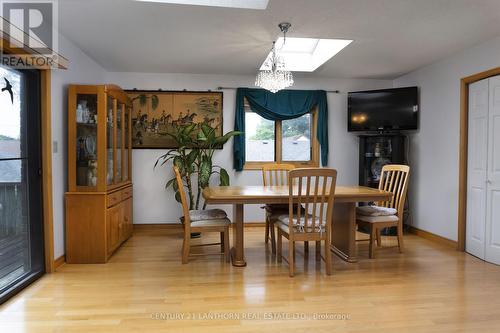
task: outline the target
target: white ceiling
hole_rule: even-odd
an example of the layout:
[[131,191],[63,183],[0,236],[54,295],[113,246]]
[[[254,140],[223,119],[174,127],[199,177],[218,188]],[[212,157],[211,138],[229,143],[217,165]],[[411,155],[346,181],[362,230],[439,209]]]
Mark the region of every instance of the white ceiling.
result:
[[293,23],[288,37],[304,37],[354,39],[353,43],[314,72],[304,76],[362,78],[393,78],[445,57],[458,51],[500,35],[500,0],[270,0],[267,10],[255,10],[151,3],[128,0],[60,0],[59,5],[60,31],[100,64],[108,71],[131,72],[219,74],[255,74],[270,50],[272,41],[279,36],[278,22],[287,21]]

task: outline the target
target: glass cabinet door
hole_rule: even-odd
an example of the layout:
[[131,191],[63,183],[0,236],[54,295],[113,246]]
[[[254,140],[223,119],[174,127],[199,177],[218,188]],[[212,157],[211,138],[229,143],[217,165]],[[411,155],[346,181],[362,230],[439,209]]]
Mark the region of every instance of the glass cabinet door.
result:
[[122,160],[123,136],[122,138],[123,132],[123,118],[124,104],[120,102],[117,102],[116,119],[116,166],[115,183],[120,183],[122,180]]
[[124,125],[123,129],[124,133],[124,145],[123,168],[123,180],[126,181],[129,179],[129,142],[130,138],[129,136],[130,132],[129,129],[130,123],[129,119],[130,113],[130,108],[126,106],[125,110],[124,119]]
[[109,96],[107,98],[107,113],[106,120],[107,118],[106,135],[107,139],[106,156],[107,169],[106,176],[106,184],[111,186],[114,182],[114,156],[115,142],[114,131],[116,103],[116,100]]
[[97,94],[77,94],[76,99],[76,186],[82,186],[97,187],[97,122]]

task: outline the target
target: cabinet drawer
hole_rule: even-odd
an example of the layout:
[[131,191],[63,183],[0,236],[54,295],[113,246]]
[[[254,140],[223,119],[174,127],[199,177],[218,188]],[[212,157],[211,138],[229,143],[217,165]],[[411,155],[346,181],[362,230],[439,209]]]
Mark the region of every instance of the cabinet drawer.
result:
[[132,193],[133,193],[132,187],[128,187],[121,191],[121,200],[124,200],[129,198],[132,197]]
[[115,205],[122,201],[121,191],[118,191],[107,195],[107,207],[110,207]]

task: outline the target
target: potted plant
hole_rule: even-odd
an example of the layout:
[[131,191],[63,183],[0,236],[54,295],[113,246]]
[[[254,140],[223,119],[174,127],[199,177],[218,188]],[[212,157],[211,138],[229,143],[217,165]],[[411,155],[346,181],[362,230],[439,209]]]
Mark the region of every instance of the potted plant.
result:
[[[204,123],[199,124],[192,124],[181,126],[175,128],[174,134],[168,134],[177,144],[178,148],[172,149],[158,158],[155,164],[155,168],[159,165],[164,165],[170,161],[179,169],[186,191],[190,210],[204,209],[207,203],[201,203],[201,194],[204,188],[208,186],[213,176],[218,175],[220,186],[226,186],[230,184],[230,179],[227,170],[220,166],[213,164],[213,157],[216,150],[221,147],[232,137],[240,134],[243,132],[233,131],[229,132],[221,136],[216,136],[216,129]],[[166,185],[166,189],[173,188],[175,195],[175,199],[180,203],[180,195],[175,176],[167,181]],[[193,181],[197,182],[193,187]]]

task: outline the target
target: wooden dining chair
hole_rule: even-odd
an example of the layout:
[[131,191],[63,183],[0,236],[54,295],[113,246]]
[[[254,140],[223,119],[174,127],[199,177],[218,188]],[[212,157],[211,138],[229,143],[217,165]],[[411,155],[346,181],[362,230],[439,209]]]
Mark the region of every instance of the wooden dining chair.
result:
[[357,208],[356,219],[358,226],[368,228],[370,233],[369,246],[369,258],[374,258],[374,242],[377,241],[377,246],[381,247],[381,238],[380,231],[385,228],[390,227],[397,227],[397,233],[398,247],[401,254],[403,251],[403,219],[404,207],[408,186],[409,175],[410,167],[405,165],[386,165],[382,167],[379,189],[390,192],[393,194],[389,201],[377,202],[375,206],[365,206]]
[[[204,215],[202,211],[189,211],[186,195],[184,188],[184,183],[178,168],[173,167],[180,195],[183,211],[183,223],[184,235],[182,251],[182,263],[185,264],[188,262],[191,247],[198,246],[221,245],[221,253],[223,253],[227,262],[230,262],[229,245],[229,232],[230,220],[226,217],[221,216],[220,212],[214,212],[214,210]],[[216,232],[220,233],[220,243],[215,243],[191,245],[191,233],[195,233],[197,232]],[[196,215],[199,218],[193,221],[192,216]]]
[[[262,165],[263,186],[284,186],[288,185],[288,180],[289,172],[296,167],[292,164],[279,164],[274,163]],[[276,244],[274,223],[279,215],[286,214],[288,211],[288,204],[267,204],[263,207],[266,211],[265,236],[265,241],[266,245],[271,239],[271,245],[272,253],[276,254]]]
[[294,277],[295,267],[295,242],[316,241],[316,253],[320,255],[321,242],[324,241],[324,257],[321,258],[325,261],[327,275],[331,275],[332,266],[331,253],[331,226],[337,171],[333,169],[321,168],[306,168],[302,169],[296,169],[289,172],[289,211],[287,215],[281,215],[276,223],[277,229],[277,250],[278,262],[282,262],[282,237],[287,237],[289,249],[288,254],[289,273],[290,277]]

